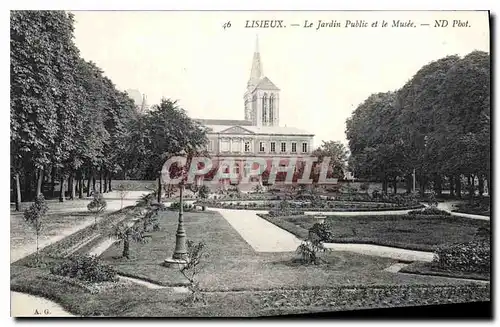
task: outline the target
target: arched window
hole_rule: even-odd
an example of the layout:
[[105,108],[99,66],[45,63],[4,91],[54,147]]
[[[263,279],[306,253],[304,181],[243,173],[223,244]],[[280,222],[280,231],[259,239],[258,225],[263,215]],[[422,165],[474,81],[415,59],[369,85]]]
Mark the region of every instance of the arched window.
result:
[[272,125],[274,122],[274,116],[275,96],[273,93],[270,97],[269,102],[269,120],[271,123]]
[[267,123],[268,119],[268,100],[267,93],[264,93],[264,95],[262,99],[262,121],[265,125]]

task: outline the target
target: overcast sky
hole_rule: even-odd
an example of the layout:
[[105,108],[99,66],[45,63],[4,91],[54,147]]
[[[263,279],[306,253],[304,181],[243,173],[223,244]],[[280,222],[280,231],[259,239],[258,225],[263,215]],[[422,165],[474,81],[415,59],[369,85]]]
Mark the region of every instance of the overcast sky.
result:
[[[249,76],[256,35],[258,33],[264,74],[280,88],[280,124],[308,130],[316,134],[315,144],[319,145],[322,140],[337,140],[345,142],[345,121],[356,107],[372,93],[394,90],[402,86],[426,63],[452,54],[465,55],[474,50],[489,51],[489,26],[487,12],[243,12],[132,12],[75,12],[75,41],[84,59],[94,61],[121,90],[136,89],[147,95],[149,104],[158,103],[162,97],[177,99],[193,118],[244,119],[243,96]],[[245,20],[256,20],[273,19],[282,20],[286,28],[274,29],[245,28]],[[346,20],[363,20],[370,24],[379,20],[378,27],[345,27]],[[339,22],[342,27],[316,30],[318,19]],[[391,28],[392,20],[414,20],[415,28]],[[449,27],[433,27],[436,19],[449,19]],[[451,27],[453,20],[468,21],[468,27]],[[314,24],[311,28],[303,28],[306,19]],[[388,21],[388,26],[383,29],[380,25],[382,20]],[[229,21],[232,27],[223,29],[223,24]]]

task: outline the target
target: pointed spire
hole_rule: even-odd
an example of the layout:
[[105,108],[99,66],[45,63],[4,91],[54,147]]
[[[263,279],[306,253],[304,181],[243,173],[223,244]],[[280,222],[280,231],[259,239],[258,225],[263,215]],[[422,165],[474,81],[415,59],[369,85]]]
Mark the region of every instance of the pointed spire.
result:
[[247,85],[249,87],[256,86],[258,82],[261,78],[263,76],[263,72],[262,63],[260,58],[259,45],[258,35],[256,35],[255,50],[253,57],[251,72],[251,75]]

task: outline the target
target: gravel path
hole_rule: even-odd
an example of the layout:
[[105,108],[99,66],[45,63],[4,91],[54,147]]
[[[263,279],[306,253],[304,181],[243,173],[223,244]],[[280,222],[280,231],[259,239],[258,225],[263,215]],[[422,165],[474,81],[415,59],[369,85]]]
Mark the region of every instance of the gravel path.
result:
[[61,306],[54,302],[40,297],[18,292],[11,292],[11,317],[50,317],[48,318],[57,317],[70,317],[74,315],[64,310]]
[[336,251],[345,251],[358,253],[368,255],[390,258],[397,260],[408,261],[414,261],[431,262],[433,259],[433,252],[428,252],[411,250],[368,244],[342,243],[324,243],[325,248],[330,249]]
[[[296,236],[257,216],[260,211],[220,209],[211,209],[219,212],[245,240],[248,243],[258,252],[290,252],[295,251],[302,242]],[[367,244],[333,243],[325,243],[325,247],[337,251],[345,251],[390,258],[406,261],[419,261],[430,262],[433,258],[433,253],[429,252],[417,251]]]
[[256,252],[290,252],[295,251],[301,242],[296,236],[257,216],[257,213],[266,211],[242,210],[234,210],[217,208],[209,209],[219,212]]

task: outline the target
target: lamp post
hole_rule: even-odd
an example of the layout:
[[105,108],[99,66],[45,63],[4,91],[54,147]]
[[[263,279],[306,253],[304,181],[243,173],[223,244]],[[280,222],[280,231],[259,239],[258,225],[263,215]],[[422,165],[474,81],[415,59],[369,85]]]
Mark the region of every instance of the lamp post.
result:
[[[189,259],[188,257],[186,239],[187,238],[185,228],[184,230],[183,209],[183,198],[184,184],[185,170],[183,166],[181,173],[181,180],[179,184],[179,204],[178,225],[176,233],[176,243],[174,253],[171,258],[165,259],[164,263],[166,266],[170,266],[174,265],[178,267],[181,267],[186,264]],[[180,156],[186,155],[186,151],[181,151]]]

